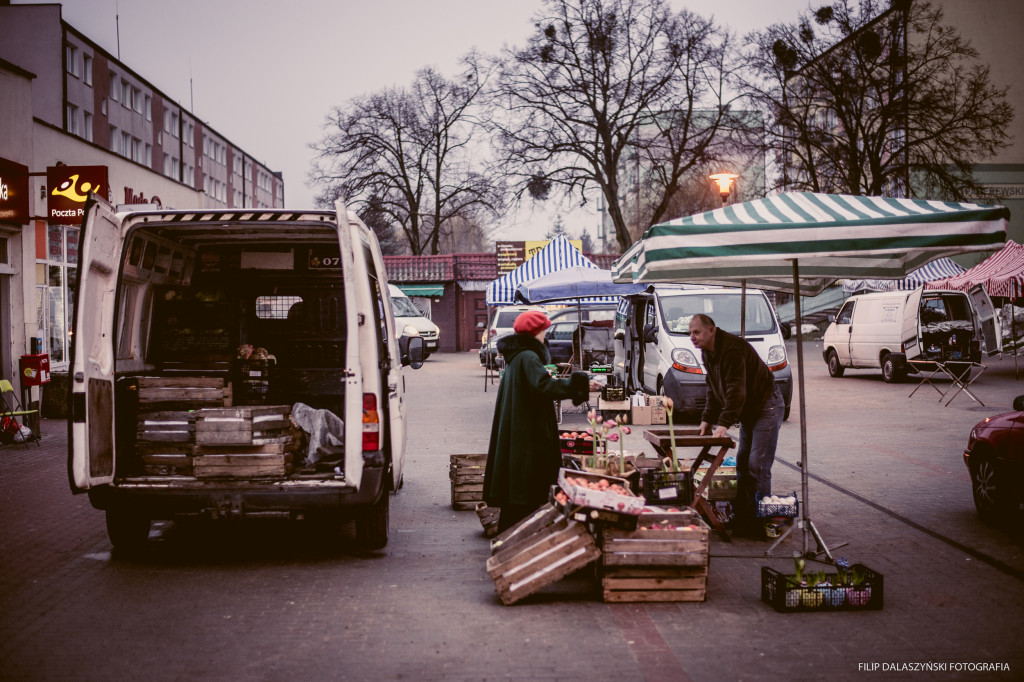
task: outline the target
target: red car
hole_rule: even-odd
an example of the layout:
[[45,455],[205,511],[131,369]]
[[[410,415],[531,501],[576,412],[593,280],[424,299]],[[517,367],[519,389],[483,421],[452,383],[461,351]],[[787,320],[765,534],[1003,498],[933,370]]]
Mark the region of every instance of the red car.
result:
[[990,417],[975,425],[970,434],[964,458],[971,476],[974,501],[979,514],[985,520],[991,522],[1004,522],[1012,520],[1024,498],[1024,396],[1018,396],[1013,403],[1014,411]]

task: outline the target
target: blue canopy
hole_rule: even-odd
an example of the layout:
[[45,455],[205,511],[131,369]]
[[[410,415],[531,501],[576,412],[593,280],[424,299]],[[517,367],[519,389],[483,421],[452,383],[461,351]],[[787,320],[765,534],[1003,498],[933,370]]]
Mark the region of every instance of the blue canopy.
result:
[[553,239],[538,253],[514,270],[492,281],[487,287],[486,304],[492,306],[514,304],[516,289],[519,284],[539,278],[552,272],[575,266],[597,269],[596,265],[588,259],[563,235],[558,235]]
[[646,289],[647,285],[630,283],[620,284],[613,282],[611,271],[585,266],[574,266],[552,272],[543,276],[518,285],[514,295],[514,302],[519,303],[534,304],[559,301],[579,301],[582,305],[616,303],[619,297],[638,293]]

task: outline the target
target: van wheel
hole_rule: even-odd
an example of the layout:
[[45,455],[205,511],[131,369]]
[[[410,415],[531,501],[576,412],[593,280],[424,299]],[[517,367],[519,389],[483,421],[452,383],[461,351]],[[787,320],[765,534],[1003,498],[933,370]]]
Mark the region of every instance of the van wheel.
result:
[[895,362],[890,354],[886,353],[882,358],[881,363],[883,378],[886,383],[894,383],[900,381],[905,375],[905,371],[897,370]]
[[115,550],[126,552],[138,551],[144,546],[148,539],[151,523],[150,519],[133,510],[120,508],[106,509],[106,524],[108,536]]
[[386,488],[376,503],[358,513],[355,520],[357,542],[361,548],[374,550],[385,547],[388,541],[389,507],[390,493]]
[[829,350],[827,358],[827,363],[829,375],[834,378],[841,377],[844,375],[845,369],[840,362],[837,353],[833,350]]

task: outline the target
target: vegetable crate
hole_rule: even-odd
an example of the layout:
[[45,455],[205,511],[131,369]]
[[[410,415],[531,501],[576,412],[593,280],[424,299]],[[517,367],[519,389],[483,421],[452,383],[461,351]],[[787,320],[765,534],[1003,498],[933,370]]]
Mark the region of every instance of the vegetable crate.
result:
[[483,487],[487,456],[486,454],[460,454],[450,456],[450,463],[449,476],[451,484],[451,503],[453,508],[457,510],[475,510],[478,503],[483,501]]
[[548,504],[519,525],[505,532],[519,530],[497,544],[495,551],[487,561],[486,568],[503,603],[509,605],[531,595],[595,561],[601,555],[594,538],[584,525],[562,516]]
[[[562,503],[567,514],[576,521],[605,525],[610,525],[627,530],[635,529],[640,514],[644,506],[644,499],[630,493],[627,479],[572,470],[563,468],[559,470],[558,485],[567,498]],[[604,489],[591,487],[593,485],[603,485]]]
[[[811,586],[806,579],[800,584],[796,584],[795,575],[786,575],[770,567],[761,567],[761,586],[762,600],[780,612],[853,610],[879,610],[883,608],[884,582],[882,575],[860,564],[854,564],[847,573],[847,580],[842,582],[837,574],[830,574],[824,577],[829,584],[817,583]],[[848,576],[858,576],[854,580]]]
[[564,429],[559,429],[559,436],[561,451],[564,453],[587,455],[593,454],[594,448],[593,440],[586,440],[585,438],[588,434],[583,431],[579,431]]
[[681,506],[689,506],[693,497],[693,486],[691,473],[687,471],[674,472],[668,471],[648,470],[643,472],[643,495],[650,504],[675,504]]
[[484,502],[478,502],[475,509],[484,531],[484,537],[491,538],[498,534],[498,527],[500,516],[500,508],[494,507],[490,507]]
[[[719,466],[705,492],[705,497],[709,500],[735,500],[737,493],[738,478],[735,466]],[[706,468],[698,468],[693,474],[693,483],[695,487],[700,485],[707,470]]]
[[641,515],[638,528],[632,532],[605,528],[601,530],[603,598],[605,602],[700,602],[705,600],[709,560],[709,528],[695,510],[688,509],[677,513],[645,513]]
[[261,359],[239,359],[237,363],[237,370],[238,394],[236,404],[245,405],[262,405],[267,403],[269,394],[271,374],[273,372],[275,363],[271,360]]
[[787,504],[781,504],[767,503],[763,502],[761,498],[758,499],[756,516],[760,518],[777,517],[783,517],[794,518],[799,515],[799,501],[796,497],[795,491],[786,497],[792,497],[796,500],[793,505]]

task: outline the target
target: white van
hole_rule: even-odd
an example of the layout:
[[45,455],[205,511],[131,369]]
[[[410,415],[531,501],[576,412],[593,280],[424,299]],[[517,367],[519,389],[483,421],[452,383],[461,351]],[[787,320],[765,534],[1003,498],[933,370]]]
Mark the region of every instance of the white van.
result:
[[[998,316],[987,294],[979,284],[968,292],[937,290],[890,291],[853,296],[845,302],[838,314],[829,318],[831,322],[823,337],[823,356],[832,377],[842,377],[846,368],[880,368],[885,382],[895,382],[918,369],[906,362],[913,359],[946,361],[958,376],[969,376],[972,362],[981,362],[983,342],[988,356],[1002,351]],[[964,361],[959,367],[956,361]]]
[[[628,393],[639,391],[671,397],[678,411],[700,414],[706,403],[706,372],[700,351],[693,346],[689,334],[689,322],[696,313],[708,314],[718,327],[738,335],[740,331],[741,290],[735,288],[688,285],[655,285],[642,293],[622,298],[615,319],[615,373]],[[785,401],[785,419],[789,418],[792,393],[792,375],[778,318],[774,308],[763,291],[747,289],[745,338],[755,349],[772,371]]]
[[[439,327],[426,317],[422,313],[402,290],[393,284],[389,284],[389,290],[394,313],[397,333],[399,337],[419,335],[424,342],[424,359],[439,349]],[[411,334],[413,329],[417,334]]]
[[151,521],[186,515],[228,517],[276,513],[355,517],[357,540],[365,547],[380,548],[388,541],[389,493],[401,486],[406,440],[403,364],[421,365],[423,340],[412,337],[400,351],[380,249],[373,233],[339,202],[335,211],[159,211],[116,214],[110,204],[91,196],[86,208],[80,248],[72,343],[69,478],[74,493],[87,492],[93,506],[106,512],[108,535],[117,550],[138,548],[146,542]]

